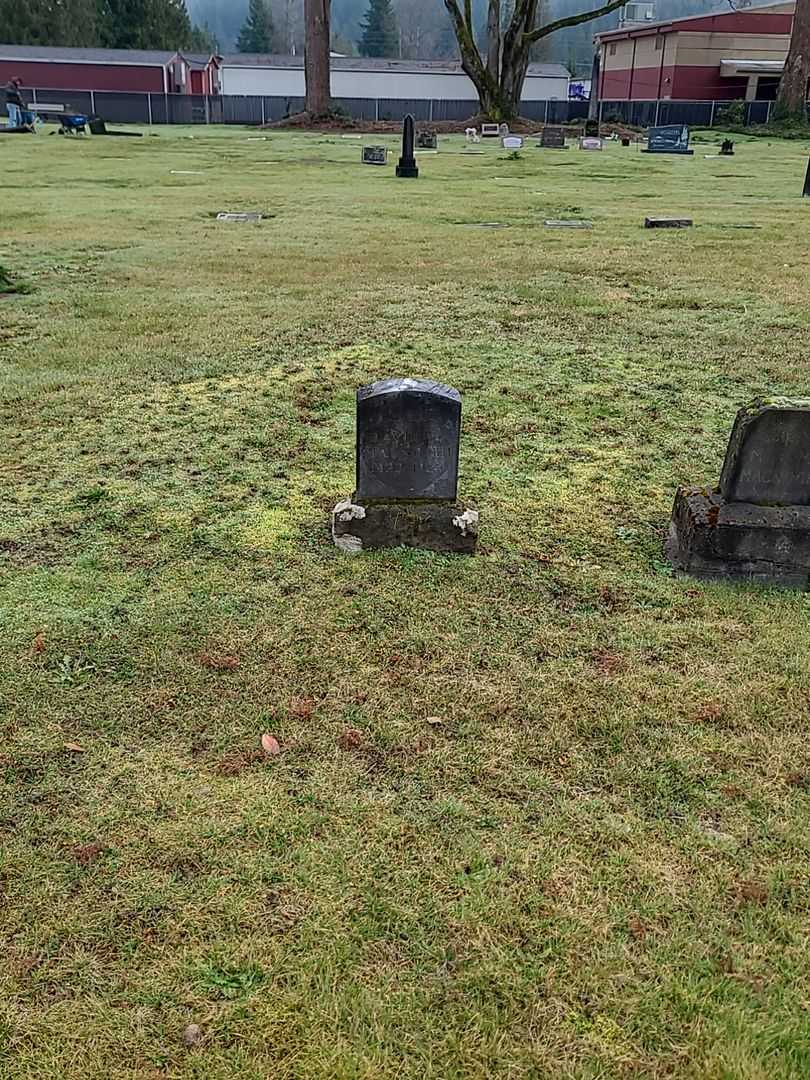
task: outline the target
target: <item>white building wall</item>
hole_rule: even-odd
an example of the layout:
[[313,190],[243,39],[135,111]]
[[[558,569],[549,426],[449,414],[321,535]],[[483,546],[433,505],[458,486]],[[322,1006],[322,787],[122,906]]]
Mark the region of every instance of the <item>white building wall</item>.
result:
[[[347,71],[333,70],[331,78],[332,95],[337,98],[376,98],[398,100],[464,100],[477,101],[477,94],[471,81],[462,73]],[[302,69],[258,67],[225,64],[221,68],[221,92],[225,95],[247,95],[285,97],[303,97],[305,93],[304,74]],[[526,79],[523,94],[523,101],[568,100],[568,78],[529,75]]]

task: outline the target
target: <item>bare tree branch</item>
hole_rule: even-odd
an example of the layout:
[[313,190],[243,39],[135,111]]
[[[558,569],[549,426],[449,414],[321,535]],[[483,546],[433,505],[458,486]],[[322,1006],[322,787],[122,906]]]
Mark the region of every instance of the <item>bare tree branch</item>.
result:
[[626,0],[610,0],[603,7],[556,20],[525,34],[524,43],[531,44],[560,29],[576,25],[599,18],[625,5]]

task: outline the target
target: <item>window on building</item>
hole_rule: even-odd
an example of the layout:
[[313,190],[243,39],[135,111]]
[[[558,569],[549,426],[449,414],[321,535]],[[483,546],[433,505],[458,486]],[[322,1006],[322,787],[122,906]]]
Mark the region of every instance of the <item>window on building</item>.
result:
[[655,51],[661,51],[664,46],[664,38],[662,35],[658,35],[655,40]]
[[609,49],[609,55],[613,57],[616,53],[617,49],[616,43],[611,43]]

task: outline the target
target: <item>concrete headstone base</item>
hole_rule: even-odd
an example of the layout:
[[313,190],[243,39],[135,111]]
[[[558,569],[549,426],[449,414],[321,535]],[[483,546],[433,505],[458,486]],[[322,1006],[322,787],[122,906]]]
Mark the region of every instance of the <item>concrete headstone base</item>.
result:
[[704,580],[732,580],[803,589],[810,588],[810,506],[767,506],[725,500],[718,492],[709,489],[683,487],[677,490],[667,546],[667,555],[676,570]]
[[363,506],[346,499],[336,505],[332,514],[332,535],[337,548],[349,552],[404,546],[448,553],[473,554],[477,544],[479,515],[477,511],[467,509],[454,502],[369,502]]

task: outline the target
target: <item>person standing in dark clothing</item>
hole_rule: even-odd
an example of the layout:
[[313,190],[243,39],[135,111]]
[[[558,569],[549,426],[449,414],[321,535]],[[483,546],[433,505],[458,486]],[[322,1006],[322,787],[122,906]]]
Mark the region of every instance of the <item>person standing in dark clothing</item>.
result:
[[6,85],[4,89],[6,98],[6,108],[8,116],[8,127],[17,127],[22,126],[22,112],[24,103],[20,93],[21,81],[19,78],[13,77]]

